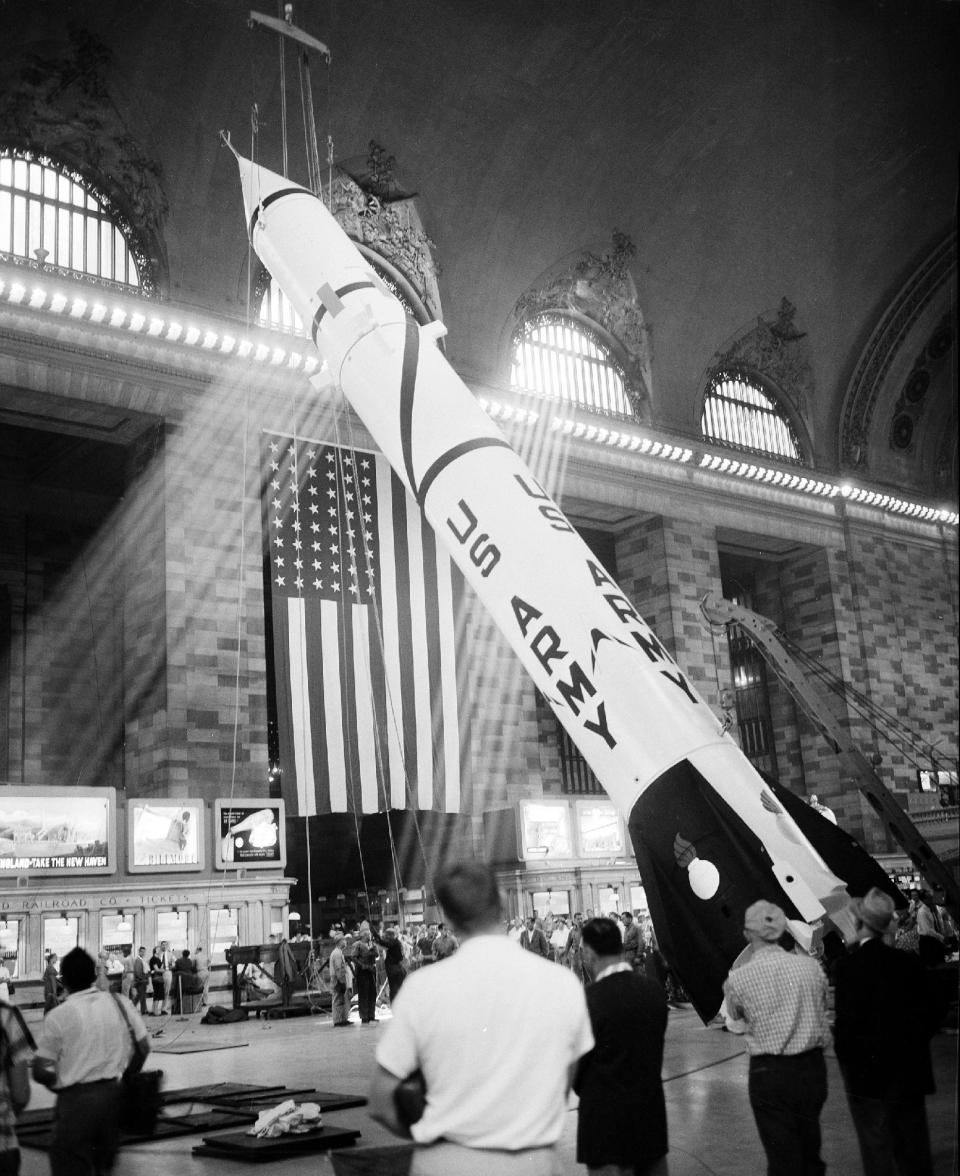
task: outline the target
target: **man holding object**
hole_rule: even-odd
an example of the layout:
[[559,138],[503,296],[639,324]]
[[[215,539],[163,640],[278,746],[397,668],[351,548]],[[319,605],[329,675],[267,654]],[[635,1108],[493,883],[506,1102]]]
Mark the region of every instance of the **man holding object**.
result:
[[121,1077],[128,1069],[135,1072],[141,1069],[150,1049],[147,1030],[133,1005],[95,987],[96,969],[94,959],[79,947],[64,956],[60,973],[68,998],[45,1016],[39,1035],[33,1066],[33,1079],[57,1091],[56,1113],[49,1152],[51,1176],[75,1176],[79,1173],[109,1173],[113,1168],[118,1145],[118,1117],[121,1094]]

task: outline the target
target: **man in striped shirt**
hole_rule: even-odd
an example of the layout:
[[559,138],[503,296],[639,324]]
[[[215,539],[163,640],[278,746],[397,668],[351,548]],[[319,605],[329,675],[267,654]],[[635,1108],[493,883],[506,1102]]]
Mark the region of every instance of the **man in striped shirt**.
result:
[[770,902],[758,901],[745,911],[744,933],[751,949],[748,957],[733,967],[723,987],[729,1014],[745,1023],[744,1037],[750,1058],[748,1089],[750,1102],[768,1161],[767,1176],[819,1176],[827,1170],[820,1156],[821,1137],[819,1118],[828,1091],[823,1050],[830,1040],[827,1022],[827,981],[818,961],[800,952],[787,950],[780,946],[786,930],[785,912]]

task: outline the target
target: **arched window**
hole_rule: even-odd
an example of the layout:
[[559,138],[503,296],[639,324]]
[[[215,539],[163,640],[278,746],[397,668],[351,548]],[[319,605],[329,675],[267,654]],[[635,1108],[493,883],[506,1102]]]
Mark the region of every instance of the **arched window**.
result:
[[624,387],[624,370],[599,335],[576,319],[560,314],[543,314],[524,323],[514,335],[510,384],[516,388],[531,391],[543,397],[569,403],[596,412],[627,417],[635,416]]
[[285,331],[299,335],[305,334],[304,325],[300,316],[280,287],[273,278],[267,275],[260,303],[257,319],[258,324],[269,329]]
[[804,458],[794,426],[772,397],[755,382],[740,373],[719,371],[712,379],[705,394],[701,425],[702,436],[716,444],[773,457],[802,465]]
[[104,196],[98,193],[76,173],[60,167],[46,158],[5,149],[0,151],[0,255],[42,263],[137,288],[141,287],[141,277],[124,233]]

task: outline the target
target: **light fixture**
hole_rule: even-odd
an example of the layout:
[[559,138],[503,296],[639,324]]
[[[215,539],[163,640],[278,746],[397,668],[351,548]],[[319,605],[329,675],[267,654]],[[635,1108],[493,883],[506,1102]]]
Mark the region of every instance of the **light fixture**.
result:
[[119,933],[132,933],[133,928],[131,922],[127,920],[123,909],[119,909],[118,913],[120,917],[120,920],[117,925],[116,930]]
[[175,915],[179,915],[178,905],[174,905],[172,908],[172,913]]

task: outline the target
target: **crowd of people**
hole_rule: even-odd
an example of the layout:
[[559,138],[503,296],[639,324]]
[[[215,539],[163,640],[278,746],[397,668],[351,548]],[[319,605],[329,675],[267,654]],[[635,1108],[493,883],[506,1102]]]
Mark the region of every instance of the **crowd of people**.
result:
[[[560,1175],[557,1149],[571,1088],[578,1096],[577,1157],[592,1176],[649,1176],[662,1171],[669,1144],[661,1071],[669,1005],[655,940],[633,914],[532,917],[504,922],[495,874],[482,863],[464,862],[440,875],[435,887],[446,924],[333,926],[330,966],[334,1026],[349,1024],[350,998],[356,992],[361,1024],[376,1021],[378,1000],[388,990],[392,1013],[377,1041],[369,1108],[376,1119],[415,1142],[410,1176]],[[946,1012],[940,964],[957,935],[945,910],[923,895],[899,918],[891,895],[875,888],[850,902],[859,944],[829,965],[797,947],[783,909],[761,898],[743,914],[744,949],[725,980],[723,1014],[727,1029],[742,1036],[749,1060],[748,1097],[770,1176],[813,1176],[822,1172],[820,1117],[827,1095],[826,1049],[833,1044],[866,1176],[933,1176],[925,1098],[934,1091],[929,1042]],[[175,955],[164,942],[149,956],[139,948],[115,993],[104,962],[77,948],[47,966],[58,987],[35,1041],[17,1009],[0,999],[0,1176],[20,1170],[14,1119],[29,1100],[29,1074],[58,1093],[50,1156],[51,1176],[111,1169],[118,1145],[117,1120],[122,1078],[140,1069],[151,1047],[144,1020],[148,992],[157,1016],[182,980],[204,983],[189,950]],[[920,943],[925,936],[942,945],[936,957]],[[828,1018],[828,989],[834,990],[834,1023]]]
[[[668,1014],[667,988],[658,969],[656,944],[627,912],[622,916],[513,920],[504,931],[494,875],[482,865],[465,862],[437,881],[437,895],[459,947],[447,967],[424,969],[407,979],[376,1049],[377,1070],[370,1091],[372,1114],[391,1129],[416,1141],[411,1175],[528,1173],[558,1176],[557,1146],[570,1087],[579,1094],[577,1157],[593,1176],[654,1176],[669,1148],[661,1069]],[[760,899],[743,915],[745,947],[727,977],[724,993],[725,1028],[742,1035],[749,1059],[748,1096],[770,1176],[817,1176],[827,1170],[821,1156],[820,1114],[827,1098],[826,1049],[833,1043],[866,1176],[933,1176],[925,1098],[934,1091],[929,1042],[947,1009],[937,963],[897,940],[898,917],[890,894],[875,888],[850,902],[859,944],[833,963],[829,981],[826,962],[799,949],[781,907]],[[949,946],[945,910],[934,928]],[[836,993],[834,1025],[828,1019],[829,983]],[[937,903],[922,899],[915,916]]]
[[[102,992],[118,993],[138,1007],[141,1016],[163,1016],[180,1012],[183,994],[200,994],[202,1004],[207,998],[211,975],[202,958],[202,948],[198,947],[193,957],[187,948],[176,954],[166,940],[152,949],[150,957],[143,945],[134,953],[131,947],[124,947],[121,952],[100,951],[95,962],[95,987]],[[47,956],[43,977],[44,1014],[62,1002],[65,996],[58,955],[50,951]]]

